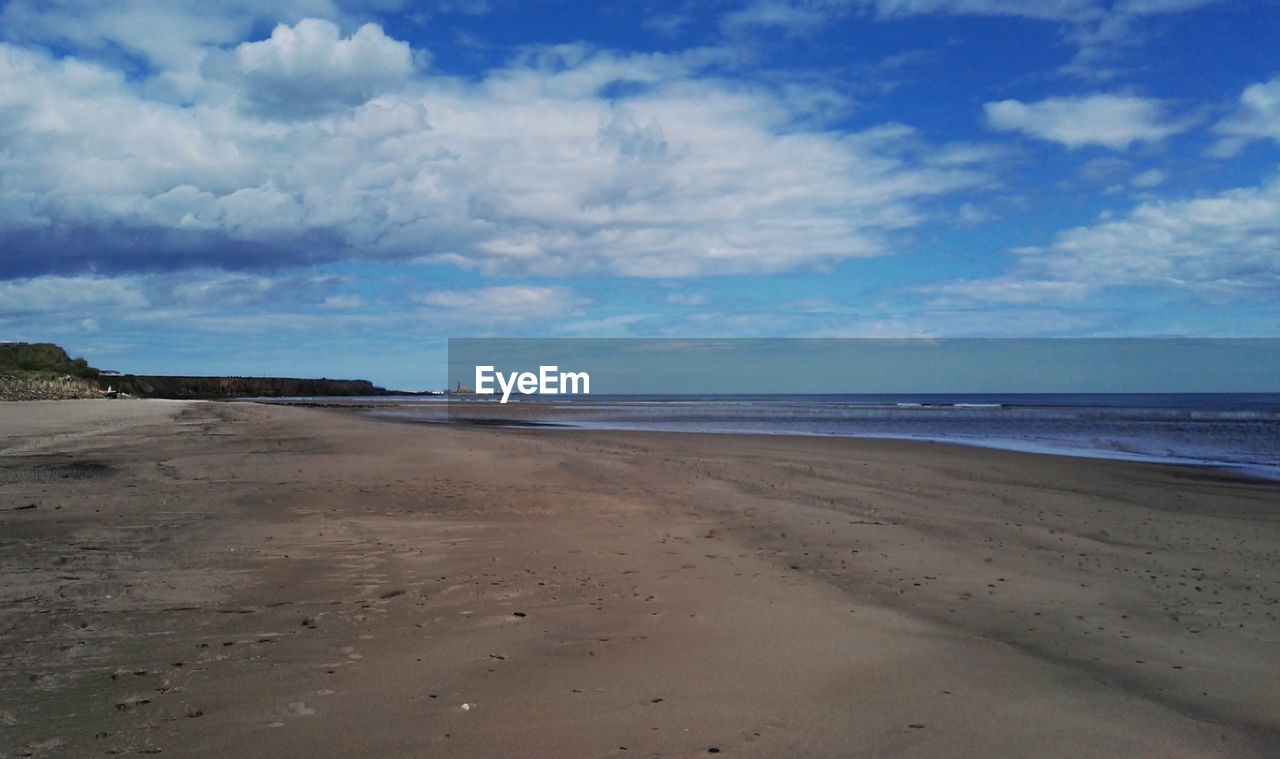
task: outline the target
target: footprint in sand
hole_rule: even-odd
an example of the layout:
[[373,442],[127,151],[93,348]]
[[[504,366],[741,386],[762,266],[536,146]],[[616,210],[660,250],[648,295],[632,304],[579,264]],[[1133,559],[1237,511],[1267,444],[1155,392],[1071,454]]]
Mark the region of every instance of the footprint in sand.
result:
[[312,708],[307,706],[304,702],[299,701],[297,702],[290,702],[287,706],[287,711],[290,716],[310,716],[315,714],[315,710]]

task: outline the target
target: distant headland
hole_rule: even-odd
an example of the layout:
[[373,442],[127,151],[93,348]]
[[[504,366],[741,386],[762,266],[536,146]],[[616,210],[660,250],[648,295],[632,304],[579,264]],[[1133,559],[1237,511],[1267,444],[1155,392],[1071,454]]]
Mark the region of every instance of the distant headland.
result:
[[93,368],[84,358],[73,358],[60,346],[50,343],[0,342],[0,400],[26,400],[116,397],[120,396],[171,399],[223,399],[239,397],[359,396],[398,394],[373,385],[370,381],[357,379],[217,376],[138,375]]

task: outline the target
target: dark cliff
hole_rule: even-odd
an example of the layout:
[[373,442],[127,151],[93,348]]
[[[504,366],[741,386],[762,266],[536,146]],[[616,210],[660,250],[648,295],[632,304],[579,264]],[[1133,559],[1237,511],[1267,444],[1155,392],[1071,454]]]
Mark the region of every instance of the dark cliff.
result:
[[101,371],[88,365],[84,358],[72,358],[59,346],[49,343],[0,343],[0,399],[7,400],[102,397],[108,389],[131,396],[173,399],[219,399],[241,397],[350,396],[382,395],[388,392],[365,380],[316,379],[268,377],[135,375]]
[[216,399],[240,397],[343,396],[385,395],[386,391],[365,380],[314,379],[266,377],[168,376],[138,375],[103,375],[98,380],[102,387],[139,397],[174,399]]

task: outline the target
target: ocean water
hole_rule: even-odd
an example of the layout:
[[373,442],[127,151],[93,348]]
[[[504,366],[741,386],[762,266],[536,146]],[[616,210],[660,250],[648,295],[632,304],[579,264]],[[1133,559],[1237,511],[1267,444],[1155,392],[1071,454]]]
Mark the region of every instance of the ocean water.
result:
[[1251,475],[1280,480],[1280,393],[1258,394],[1065,394],[911,395],[589,396],[546,398],[502,405],[487,399],[400,405],[372,412],[379,416],[439,421],[458,403],[469,415],[522,423],[543,423],[575,428],[762,434],[791,434],[927,440],[1027,451],[1232,468]]

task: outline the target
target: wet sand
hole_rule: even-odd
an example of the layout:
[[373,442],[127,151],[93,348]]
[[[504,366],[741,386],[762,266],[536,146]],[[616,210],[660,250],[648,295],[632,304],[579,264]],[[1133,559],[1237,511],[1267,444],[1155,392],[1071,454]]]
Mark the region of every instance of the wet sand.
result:
[[64,401],[0,405],[0,756],[573,756],[1277,756],[1280,743],[1280,486],[1190,469],[888,441],[453,427],[373,421],[350,412],[252,405],[137,401]]

